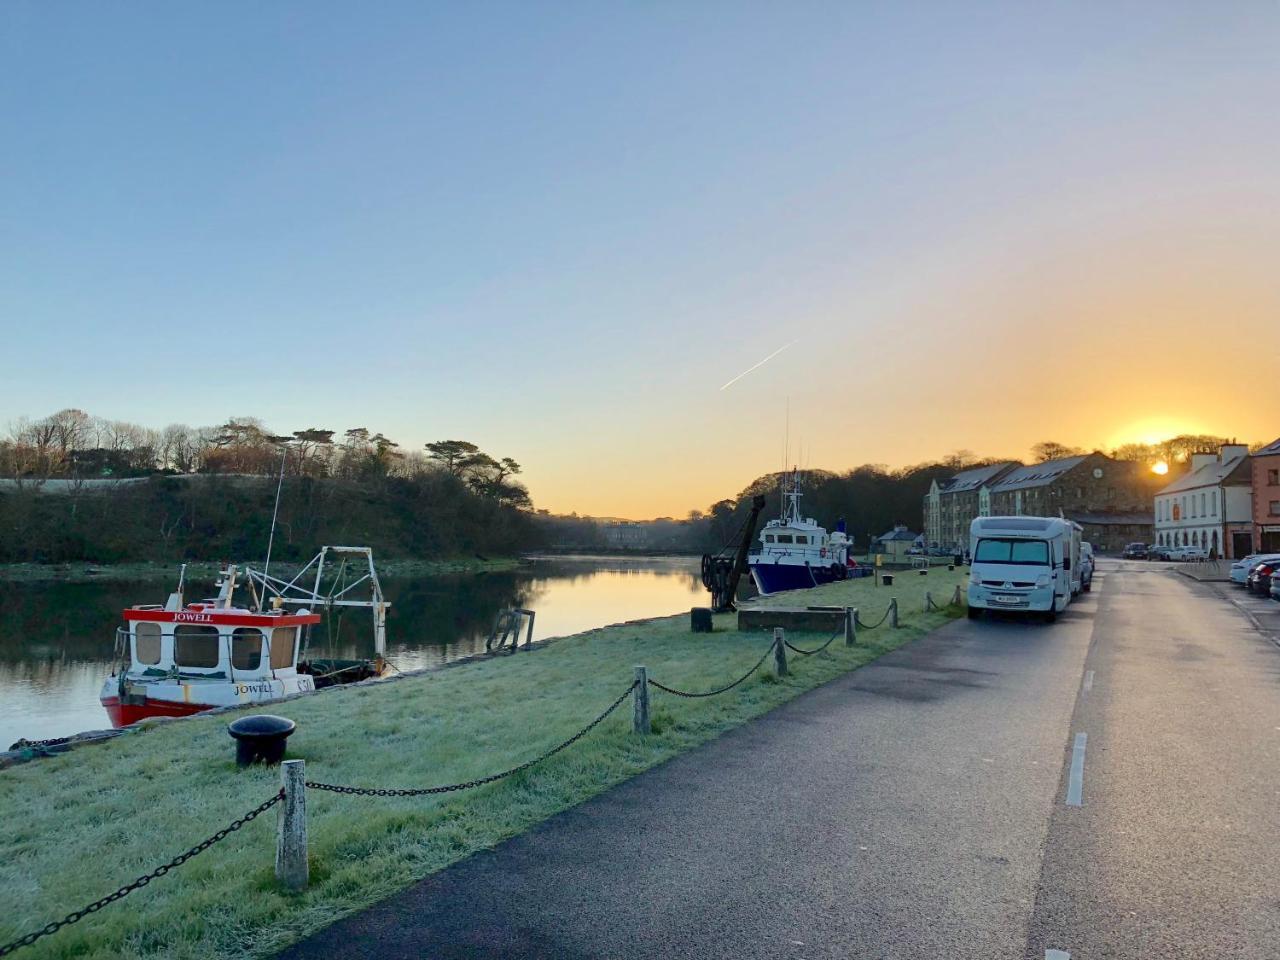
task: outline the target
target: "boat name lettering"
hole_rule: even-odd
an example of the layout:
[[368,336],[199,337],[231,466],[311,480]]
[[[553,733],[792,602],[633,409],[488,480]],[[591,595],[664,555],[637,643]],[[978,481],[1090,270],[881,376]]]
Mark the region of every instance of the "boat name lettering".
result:
[[250,693],[273,693],[272,687],[269,683],[253,684],[245,684],[237,684],[236,689],[237,694],[243,695]]
[[195,623],[212,622],[212,615],[205,613],[182,613],[180,612],[175,614],[175,622],[190,622]]

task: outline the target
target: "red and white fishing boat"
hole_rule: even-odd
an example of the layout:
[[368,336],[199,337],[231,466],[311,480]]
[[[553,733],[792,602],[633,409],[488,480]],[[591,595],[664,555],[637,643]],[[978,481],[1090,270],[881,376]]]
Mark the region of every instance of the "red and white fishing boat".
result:
[[[100,698],[114,726],[119,727],[150,717],[180,717],[219,707],[260,704],[314,691],[319,686],[379,675],[384,665],[386,607],[373,565],[372,551],[364,547],[326,547],[290,582],[250,569],[245,571],[251,606],[237,606],[234,599],[238,576],[236,566],[226,567],[220,575],[216,598],[184,604],[181,581],[164,605],[138,605],[123,610],[126,627],[117,630],[117,667],[105,681]],[[370,661],[315,660],[299,664],[305,631],[323,619],[315,610],[355,606],[373,608],[376,658]],[[328,553],[363,555],[368,564],[368,574],[349,586],[341,579],[322,593]],[[349,590],[362,583],[370,583],[371,600],[352,599]],[[298,580],[315,566],[314,587],[298,587]]]

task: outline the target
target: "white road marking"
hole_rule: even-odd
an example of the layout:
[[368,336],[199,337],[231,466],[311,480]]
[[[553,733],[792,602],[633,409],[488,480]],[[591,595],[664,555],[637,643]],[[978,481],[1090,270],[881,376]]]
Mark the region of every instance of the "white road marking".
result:
[[1045,953],[1045,960],[1070,960],[1070,952],[1054,949],[1047,949]]
[[1075,735],[1066,802],[1070,806],[1082,806],[1082,795],[1083,777],[1087,734],[1082,732]]
[[1093,669],[1086,672],[1084,680],[1084,691],[1087,692],[1091,691],[1093,685],[1094,673]]

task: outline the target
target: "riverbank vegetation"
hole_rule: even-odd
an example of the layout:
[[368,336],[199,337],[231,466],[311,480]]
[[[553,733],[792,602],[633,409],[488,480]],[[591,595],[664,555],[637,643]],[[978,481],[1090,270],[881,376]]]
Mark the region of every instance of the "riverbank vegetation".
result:
[[529,493],[519,481],[520,465],[510,457],[494,458],[466,440],[429,442],[422,451],[405,451],[383,434],[356,427],[337,437],[334,430],[310,428],[280,437],[252,418],[232,419],[218,427],[197,429],[175,424],[159,432],[66,409],[40,421],[18,423],[0,445],[0,564],[176,562],[187,560],[262,559],[266,550],[278,480],[284,474],[273,560],[302,561],[324,543],[367,543],[382,557],[426,560],[513,555],[543,545],[540,529],[533,523]]
[[[652,692],[653,734],[642,738],[630,733],[630,708],[625,704],[588,736],[554,758],[499,783],[441,797],[363,798],[311,791],[307,800],[313,885],[302,895],[286,896],[273,882],[274,813],[269,813],[154,884],[31,947],[26,956],[184,958],[264,956],[445,866],[510,836],[935,628],[959,611],[925,612],[902,603],[902,628],[864,631],[853,649],[837,640],[819,655],[793,658],[791,675],[778,681],[766,668],[725,695],[695,701]],[[771,645],[768,634],[733,631],[731,616],[716,617],[716,633],[693,635],[684,616],[600,628],[523,653],[480,660],[397,681],[330,692],[281,704],[272,711],[298,721],[289,756],[306,759],[309,780],[379,787],[422,787],[482,777],[523,762],[576,732],[632,684],[634,664],[646,664],[653,678],[688,691],[714,688],[746,672]],[[0,773],[0,813],[8,827],[0,840],[0,943],[39,927],[165,861],[269,797],[279,788],[276,769],[236,769],[225,725],[235,714],[180,721]],[[828,636],[797,634],[788,638],[804,648],[817,648]]]

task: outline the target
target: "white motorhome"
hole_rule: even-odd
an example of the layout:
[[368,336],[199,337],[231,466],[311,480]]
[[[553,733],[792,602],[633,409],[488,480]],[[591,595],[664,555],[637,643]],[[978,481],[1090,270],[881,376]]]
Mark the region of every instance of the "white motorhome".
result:
[[972,522],[970,534],[971,568],[968,595],[969,617],[980,617],[983,610],[1039,612],[1052,621],[1081,589],[1080,558],[1081,527],[1072,521],[1056,518],[1015,516],[1011,517],[979,517]]

